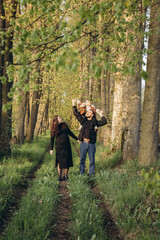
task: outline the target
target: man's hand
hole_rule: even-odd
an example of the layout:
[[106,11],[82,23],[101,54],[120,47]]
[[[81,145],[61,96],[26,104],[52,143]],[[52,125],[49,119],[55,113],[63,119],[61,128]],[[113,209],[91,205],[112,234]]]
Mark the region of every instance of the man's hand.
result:
[[53,150],[50,150],[50,154],[53,155]]

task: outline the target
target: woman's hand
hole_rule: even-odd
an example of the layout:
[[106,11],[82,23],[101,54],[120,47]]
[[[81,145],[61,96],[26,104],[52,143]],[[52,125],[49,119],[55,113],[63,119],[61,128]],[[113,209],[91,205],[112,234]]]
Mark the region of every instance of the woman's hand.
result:
[[81,143],[81,141],[79,140],[76,141],[79,143]]
[[53,155],[53,150],[50,150],[50,154]]

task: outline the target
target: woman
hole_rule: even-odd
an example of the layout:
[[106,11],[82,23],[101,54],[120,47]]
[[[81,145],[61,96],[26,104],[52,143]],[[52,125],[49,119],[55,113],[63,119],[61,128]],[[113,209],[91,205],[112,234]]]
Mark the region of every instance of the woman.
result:
[[[61,181],[69,179],[68,178],[69,167],[73,167],[72,154],[70,142],[68,135],[69,135],[76,140],[77,140],[77,138],[72,132],[69,128],[66,123],[62,122],[62,121],[61,117],[57,116],[54,116],[53,119],[51,129],[50,153],[51,155],[53,154],[53,150],[54,142],[55,141],[56,156],[56,160],[55,165],[57,168],[58,173],[60,182]],[[64,168],[64,175],[62,175],[62,171]]]

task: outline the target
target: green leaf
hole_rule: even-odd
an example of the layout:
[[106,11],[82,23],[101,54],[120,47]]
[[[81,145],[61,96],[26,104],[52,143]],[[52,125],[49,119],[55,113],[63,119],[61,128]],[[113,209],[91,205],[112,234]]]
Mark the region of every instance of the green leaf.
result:
[[46,66],[46,70],[50,70],[51,68],[51,61],[47,61],[45,65]]
[[134,37],[133,34],[128,34],[128,37],[131,42],[133,42]]
[[91,11],[94,13],[99,12],[100,8],[99,4],[95,3],[94,3],[91,8]]
[[64,4],[65,9],[68,9],[70,6],[70,1],[68,1],[68,2]]
[[76,61],[72,64],[71,69],[71,70],[76,71],[78,66],[78,62]]
[[60,29],[62,30],[67,27],[67,22],[62,22],[60,25]]
[[7,95],[9,98],[13,98],[13,92],[9,92]]
[[0,82],[1,80],[2,84],[5,84],[7,81],[6,77],[2,76],[1,78],[0,76]]
[[12,103],[12,101],[7,102],[9,103],[4,104],[2,109],[5,113],[6,112],[11,109]]
[[144,177],[146,172],[145,169],[142,169],[141,172],[141,176],[143,176]]
[[148,79],[148,75],[146,71],[142,70],[141,73],[141,77],[145,80],[147,81]]
[[96,77],[100,77],[101,76],[101,72],[102,72],[101,66],[96,66],[95,71],[95,75]]

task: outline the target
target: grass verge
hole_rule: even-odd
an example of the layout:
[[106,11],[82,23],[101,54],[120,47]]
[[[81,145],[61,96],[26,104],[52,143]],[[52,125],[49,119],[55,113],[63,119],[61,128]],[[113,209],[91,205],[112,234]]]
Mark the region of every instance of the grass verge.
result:
[[13,216],[1,239],[6,240],[17,240],[21,239],[26,240],[31,239],[36,240],[41,239],[46,240],[49,234],[49,223],[54,224],[53,217],[53,211],[54,213],[56,208],[58,197],[58,191],[57,176],[55,168],[52,159],[53,157],[46,153],[46,157],[44,163],[41,168],[37,171],[35,180],[33,180],[32,185],[28,190],[28,192],[26,196],[22,198],[19,209]]
[[20,147],[15,147],[12,152],[12,156],[13,157],[5,159],[5,157],[1,163],[0,161],[0,220],[4,217],[5,213],[15,198],[14,193],[14,189],[21,186],[22,185],[26,184],[26,178],[29,172],[31,172],[38,164],[42,158],[44,154],[48,144],[49,140],[47,137],[42,136],[33,140],[32,143],[26,143]]
[[113,169],[108,168],[103,170],[96,174],[96,180],[101,192],[106,200],[106,203],[109,205],[113,215],[115,216],[118,227],[123,230],[124,234],[129,238],[127,239],[148,240],[153,239],[158,240],[160,235],[160,231],[158,225],[160,222],[160,214],[154,212],[155,208],[155,204],[158,205],[158,200],[151,195],[149,195],[144,191],[144,187],[140,186],[139,182],[143,179],[140,173],[141,169],[135,161],[133,163],[132,161],[129,163],[123,164],[117,168]]

